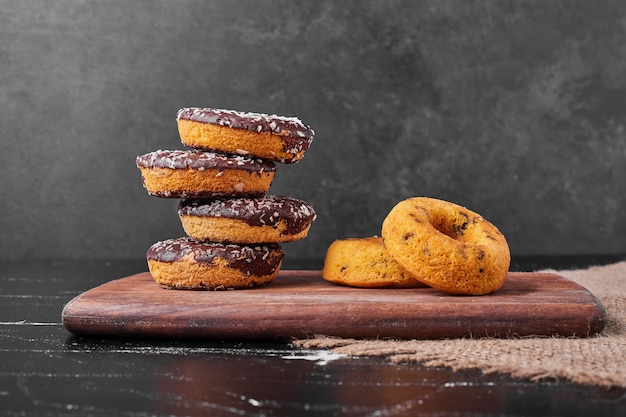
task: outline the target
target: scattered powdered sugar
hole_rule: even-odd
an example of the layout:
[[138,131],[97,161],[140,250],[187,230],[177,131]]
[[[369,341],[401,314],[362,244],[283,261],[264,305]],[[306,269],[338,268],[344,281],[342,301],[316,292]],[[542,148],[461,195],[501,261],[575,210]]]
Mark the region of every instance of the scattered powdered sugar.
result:
[[328,351],[314,351],[310,352],[306,352],[309,354],[300,354],[288,355],[282,356],[282,359],[289,360],[303,360],[312,361],[319,365],[327,365],[331,361],[343,358],[347,356],[346,354],[335,353]]

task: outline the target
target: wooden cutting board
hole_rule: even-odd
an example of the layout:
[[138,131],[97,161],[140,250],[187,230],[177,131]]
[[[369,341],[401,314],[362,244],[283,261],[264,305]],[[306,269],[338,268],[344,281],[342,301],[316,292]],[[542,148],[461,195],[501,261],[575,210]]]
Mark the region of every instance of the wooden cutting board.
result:
[[354,338],[378,338],[423,339],[469,337],[517,337],[533,335],[586,337],[600,332],[605,325],[606,313],[601,303],[585,288],[559,275],[548,273],[510,273],[503,287],[494,294],[483,296],[451,296],[429,288],[413,289],[360,289],[335,285],[323,280],[320,271],[286,271],[280,272],[275,281],[267,287],[233,291],[188,291],[163,289],[145,272],[109,282],[79,295],[67,304],[62,313],[63,324],[71,332],[85,335],[184,338],[236,339],[280,339],[303,338],[320,335]]

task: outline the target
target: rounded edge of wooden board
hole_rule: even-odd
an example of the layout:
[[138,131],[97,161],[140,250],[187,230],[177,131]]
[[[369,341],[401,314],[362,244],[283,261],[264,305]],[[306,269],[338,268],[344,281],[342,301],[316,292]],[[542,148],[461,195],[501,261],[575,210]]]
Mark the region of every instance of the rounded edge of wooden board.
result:
[[92,334],[96,335],[101,333],[89,333],[84,331],[85,325],[94,321],[92,316],[81,314],[77,314],[74,310],[76,305],[82,302],[83,299],[88,298],[94,293],[94,291],[103,287],[108,286],[116,282],[139,278],[139,277],[150,276],[148,272],[142,272],[120,278],[111,280],[85,291],[74,297],[65,304],[61,312],[61,321],[63,326],[70,332],[74,334]]

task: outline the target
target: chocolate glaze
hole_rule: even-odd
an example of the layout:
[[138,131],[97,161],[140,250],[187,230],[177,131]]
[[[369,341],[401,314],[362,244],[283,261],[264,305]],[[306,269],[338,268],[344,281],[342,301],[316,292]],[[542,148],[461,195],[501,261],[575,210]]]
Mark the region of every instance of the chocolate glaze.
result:
[[284,142],[283,151],[294,155],[307,150],[311,143],[314,137],[314,130],[299,119],[295,117],[287,117],[260,113],[244,112],[229,110],[206,108],[183,108],[178,111],[176,117],[177,120],[183,119],[202,123],[213,124],[238,129],[243,129],[259,133],[268,132],[283,137]]
[[187,237],[176,238],[157,242],[148,249],[146,255],[148,260],[152,260],[169,263],[179,261],[192,253],[196,262],[210,264],[214,259],[218,258],[226,260],[230,268],[237,269],[249,275],[260,276],[269,275],[276,271],[285,255],[280,245],[276,244],[250,245],[239,245],[208,242],[199,242]]
[[287,227],[281,234],[290,235],[299,233],[307,227],[316,219],[316,213],[310,204],[296,198],[280,196],[267,196],[260,198],[247,198],[204,200],[187,199],[180,202],[178,210],[179,215],[188,215],[202,217],[222,217],[242,220],[252,226],[266,226],[277,227],[282,219]]
[[159,150],[136,157],[136,167],[153,168],[184,169],[194,169],[198,170],[211,169],[235,169],[256,172],[272,172],[276,170],[274,162],[260,159],[255,159],[237,155],[228,155],[210,152],[205,152],[193,150],[186,151],[180,150]]
[[207,108],[185,108],[178,110],[176,120],[184,119],[204,123],[215,124],[228,127],[248,130],[258,132],[268,132],[283,136],[302,138],[309,139],[313,139],[314,133],[313,129],[306,125],[299,119],[295,117],[288,117],[258,113],[219,109]]

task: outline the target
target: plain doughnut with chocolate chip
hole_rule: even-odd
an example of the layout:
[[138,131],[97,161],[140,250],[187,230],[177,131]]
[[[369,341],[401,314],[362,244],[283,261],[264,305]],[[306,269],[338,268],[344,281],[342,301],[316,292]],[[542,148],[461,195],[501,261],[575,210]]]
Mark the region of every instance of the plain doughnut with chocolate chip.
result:
[[447,293],[456,294],[481,295],[491,293],[499,289],[504,283],[510,264],[510,251],[504,236],[495,226],[476,213],[456,204],[441,200],[424,197],[408,198],[398,203],[389,213],[382,223],[382,235],[386,249],[392,257],[419,280],[432,287]]
[[336,240],[328,247],[322,271],[322,277],[326,280],[336,284],[364,288],[417,288],[426,286],[396,262],[388,253],[381,237],[367,237],[363,238],[349,238]]

